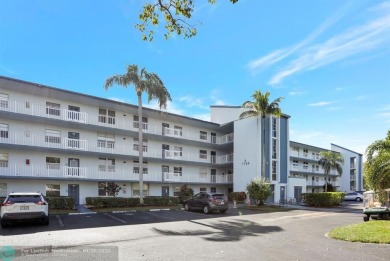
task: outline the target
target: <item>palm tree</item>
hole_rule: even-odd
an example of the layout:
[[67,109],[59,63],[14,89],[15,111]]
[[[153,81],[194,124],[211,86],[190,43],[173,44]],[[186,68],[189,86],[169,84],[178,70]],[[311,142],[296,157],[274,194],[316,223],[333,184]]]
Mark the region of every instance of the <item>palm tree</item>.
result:
[[138,136],[139,148],[139,175],[140,197],[140,204],[144,204],[143,197],[143,135],[142,112],[142,93],[146,92],[148,96],[148,103],[152,100],[157,100],[160,108],[166,108],[167,102],[172,100],[170,94],[157,74],[152,73],[148,73],[143,67],[139,73],[138,65],[129,65],[125,74],[112,76],[107,79],[104,86],[106,90],[115,84],[119,85],[126,88],[130,85],[134,85],[136,93],[138,97],[138,127],[139,131]]
[[335,152],[331,151],[321,151],[320,154],[321,158],[318,162],[319,165],[324,169],[325,179],[325,192],[327,192],[327,187],[328,173],[329,175],[331,169],[335,169],[341,177],[342,173],[342,165],[344,162],[344,160],[340,153]]
[[252,95],[253,101],[247,101],[243,103],[242,108],[246,110],[239,115],[240,119],[247,117],[255,117],[258,119],[259,116],[261,116],[262,122],[261,121],[262,129],[262,169],[261,176],[265,179],[265,162],[266,158],[265,155],[266,151],[265,148],[266,144],[265,139],[265,121],[266,117],[272,116],[279,117],[283,114],[278,104],[282,101],[283,97],[280,97],[274,100],[273,102],[269,103],[269,98],[270,94],[268,91],[265,93],[261,93],[261,91],[256,90]]
[[375,190],[382,190],[390,187],[390,131],[388,131],[386,138],[382,140],[378,140],[373,143],[369,145],[366,151],[367,160],[364,166],[365,176],[369,186]]
[[376,154],[387,151],[388,152],[390,152],[390,130],[389,130],[385,139],[383,140],[378,140],[371,144],[366,150],[367,161],[369,161],[373,158],[374,154]]

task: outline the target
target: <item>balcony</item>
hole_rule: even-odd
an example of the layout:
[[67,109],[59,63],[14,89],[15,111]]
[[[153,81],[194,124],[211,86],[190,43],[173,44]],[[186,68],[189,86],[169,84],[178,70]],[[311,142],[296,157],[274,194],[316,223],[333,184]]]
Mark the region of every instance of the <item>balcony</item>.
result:
[[[132,121],[124,119],[101,115],[89,115],[85,112],[78,112],[70,110],[50,107],[43,105],[34,104],[29,102],[13,101],[6,100],[7,104],[0,106],[0,111],[5,111],[27,115],[60,120],[80,123],[81,124],[86,124],[133,131],[138,132],[140,123],[137,121]],[[191,140],[208,143],[220,144],[224,144],[233,142],[234,135],[231,133],[223,136],[215,137],[209,140],[207,135],[200,137],[199,132],[186,132],[179,129],[163,128],[146,123],[142,122],[141,124],[144,133],[169,136],[187,140]]]
[[[308,186],[321,187],[325,185],[325,181],[319,181],[307,180],[306,185]],[[333,185],[331,186],[337,187],[341,186],[339,181],[330,181],[332,182],[327,182]]]
[[[122,181],[139,181],[139,173],[134,173],[128,169],[116,169],[112,166],[105,166],[101,165],[94,168],[60,166],[46,165],[23,165],[17,164],[13,165],[3,164],[0,167],[0,175],[2,178],[11,177],[47,178],[68,179],[97,180],[109,180],[113,181],[117,180]],[[194,174],[194,175],[165,172],[165,173],[157,172],[159,173],[150,173],[142,175],[145,182],[175,182],[182,183],[187,182],[204,184],[210,183],[221,184],[233,182],[233,174],[219,175],[204,175]]]

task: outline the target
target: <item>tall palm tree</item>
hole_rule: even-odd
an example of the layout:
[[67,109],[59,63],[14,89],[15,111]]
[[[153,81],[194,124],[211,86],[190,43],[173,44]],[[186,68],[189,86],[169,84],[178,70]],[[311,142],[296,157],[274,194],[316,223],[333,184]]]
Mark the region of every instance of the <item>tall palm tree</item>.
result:
[[366,150],[367,161],[369,161],[373,158],[374,154],[377,154],[383,152],[390,152],[390,130],[389,130],[385,139],[376,141],[370,145],[368,147]]
[[270,116],[279,117],[283,114],[279,106],[280,102],[282,101],[283,97],[279,97],[270,103],[269,100],[270,92],[263,93],[257,90],[252,94],[253,101],[247,101],[243,103],[242,108],[246,110],[239,115],[240,119],[247,117],[255,117],[258,119],[259,116],[261,116],[262,134],[262,169],[261,176],[265,179],[265,164],[266,158],[265,156],[266,152],[265,148],[266,144],[265,139],[265,119]]
[[344,162],[344,160],[340,153],[335,152],[331,151],[323,151],[319,153],[321,158],[318,162],[319,165],[324,169],[325,179],[325,192],[327,192],[327,187],[328,173],[329,175],[331,169],[335,169],[341,177],[343,171],[342,170],[342,165]]
[[140,198],[140,204],[144,204],[143,196],[143,135],[142,112],[142,93],[146,92],[148,96],[148,103],[152,100],[157,100],[160,108],[166,108],[167,102],[172,100],[170,94],[157,74],[149,73],[143,68],[139,71],[137,65],[129,65],[127,69],[125,74],[112,76],[107,79],[104,86],[106,90],[116,84],[126,88],[130,85],[134,85],[136,93],[138,97],[138,127],[139,131],[138,136],[139,148],[139,176]]

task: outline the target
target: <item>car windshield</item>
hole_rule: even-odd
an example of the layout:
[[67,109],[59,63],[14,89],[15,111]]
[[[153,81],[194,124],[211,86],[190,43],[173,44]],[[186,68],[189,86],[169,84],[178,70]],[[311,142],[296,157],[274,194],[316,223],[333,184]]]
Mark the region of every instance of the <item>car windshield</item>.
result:
[[19,203],[36,203],[40,201],[40,195],[10,195],[8,199],[8,202]]
[[215,199],[224,199],[224,194],[214,194],[211,196]]

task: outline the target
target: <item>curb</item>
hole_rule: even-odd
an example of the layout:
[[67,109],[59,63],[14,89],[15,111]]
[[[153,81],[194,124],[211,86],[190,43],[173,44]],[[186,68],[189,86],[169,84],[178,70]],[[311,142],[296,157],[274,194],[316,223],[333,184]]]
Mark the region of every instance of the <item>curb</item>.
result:
[[115,214],[122,213],[128,213],[145,212],[150,212],[167,211],[180,210],[184,210],[184,208],[176,209],[171,209],[168,208],[164,209],[158,209],[140,210],[120,210],[116,211],[100,212],[82,212],[72,213],[68,213],[68,215],[85,215],[101,213],[111,213]]
[[77,213],[68,213],[68,215],[84,215],[93,214],[97,214],[97,212],[79,212]]

